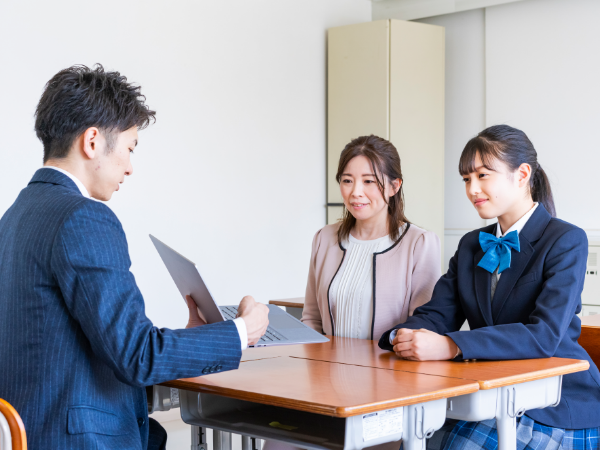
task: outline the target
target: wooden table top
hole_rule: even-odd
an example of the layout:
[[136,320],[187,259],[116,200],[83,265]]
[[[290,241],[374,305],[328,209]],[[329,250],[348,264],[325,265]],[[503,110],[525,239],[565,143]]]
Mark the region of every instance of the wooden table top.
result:
[[[243,351],[241,361],[247,361],[263,359],[268,359],[283,356],[289,356],[308,359],[317,359],[329,361],[321,352],[327,352],[327,356],[332,355],[339,351],[350,348],[356,348],[364,346],[371,347],[375,341],[327,336],[330,340],[329,342],[312,344],[305,344],[287,345],[253,348],[249,348]],[[318,358],[313,357],[318,354]]]
[[301,308],[301,310],[304,306],[304,302],[305,298],[303,297],[299,297],[301,298],[294,298],[278,300],[271,300],[270,299],[269,304],[280,306],[288,307]]
[[[186,390],[220,395],[248,401],[337,417],[346,417],[444,398],[472,393],[478,391],[478,383],[468,380],[413,373],[284,356],[251,360],[241,363],[238,370],[167,382],[162,385]],[[266,348],[254,350],[272,350]]]
[[457,362],[445,361],[413,362],[397,358],[394,353],[379,349],[376,341],[329,337],[331,341],[324,343],[249,348],[243,352],[242,361],[238,370],[167,382],[162,385],[186,390],[215,394],[238,399],[337,417],[347,417],[380,410],[472,393],[480,389],[489,389],[586,370],[590,367],[588,361],[558,358],[526,360]]
[[377,346],[377,341],[343,338],[329,336],[330,342],[324,343],[247,349],[243,354],[243,361],[261,358],[271,358],[284,355],[300,358],[383,369],[455,378],[477,382],[480,389],[488,389],[587,370],[589,366],[588,361],[559,358],[550,358],[526,360],[492,361],[475,361],[463,362],[441,361],[416,362],[399,359],[393,352],[382,350]]

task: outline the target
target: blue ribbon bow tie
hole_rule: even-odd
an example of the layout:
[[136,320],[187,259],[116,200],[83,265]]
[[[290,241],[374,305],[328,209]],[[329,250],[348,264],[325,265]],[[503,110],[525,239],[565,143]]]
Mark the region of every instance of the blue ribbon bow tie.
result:
[[481,247],[485,254],[478,264],[478,265],[492,274],[498,266],[498,274],[502,273],[505,269],[509,268],[511,263],[511,247],[520,253],[520,246],[519,237],[517,231],[513,231],[500,238],[488,233],[480,232],[479,239]]

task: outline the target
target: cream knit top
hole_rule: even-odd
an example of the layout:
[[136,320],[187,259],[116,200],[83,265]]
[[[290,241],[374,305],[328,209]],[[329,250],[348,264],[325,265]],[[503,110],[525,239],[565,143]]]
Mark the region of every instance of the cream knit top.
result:
[[[346,249],[346,255],[332,283],[329,293],[331,309],[335,326],[335,336],[352,338],[371,339],[371,333],[373,314],[373,254],[381,252],[391,247],[394,243],[388,235],[374,240],[359,240],[350,235],[347,239],[342,242],[342,247]],[[400,233],[404,232],[402,227]]]

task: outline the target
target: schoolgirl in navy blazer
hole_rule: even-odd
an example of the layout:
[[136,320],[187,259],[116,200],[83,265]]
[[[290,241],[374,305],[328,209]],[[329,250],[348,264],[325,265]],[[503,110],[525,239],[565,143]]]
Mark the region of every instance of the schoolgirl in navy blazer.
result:
[[[577,315],[581,310],[581,297],[586,269],[588,242],[584,230],[551,216],[554,206],[545,174],[542,179],[533,179],[530,184],[532,200],[540,202],[518,235],[521,251],[510,250],[510,267],[503,271],[492,296],[492,277],[497,275],[479,266],[485,254],[480,243],[481,232],[496,236],[496,228],[503,224],[494,224],[466,234],[461,240],[455,255],[450,259],[448,272],[437,282],[430,302],[418,308],[408,320],[383,334],[379,343],[380,348],[396,351],[399,356],[417,360],[448,359],[471,359],[502,360],[559,357],[589,360],[590,370],[564,376],[561,401],[557,407],[526,411],[526,415],[535,421],[551,427],[572,429],[600,427],[600,373],[588,354],[577,342],[581,331],[581,323]],[[488,173],[499,165],[491,159],[505,161],[509,169],[514,162],[506,159],[511,145],[497,146],[493,151],[484,147],[499,136],[526,136],[521,132],[505,125],[486,130],[477,137],[484,137],[471,146],[467,145],[461,159],[461,173],[465,176],[466,169],[477,169],[475,173]],[[524,173],[515,172],[515,177],[534,178],[537,161],[528,161]],[[466,318],[471,331],[459,331]],[[486,196],[476,192],[472,199],[484,201]],[[485,176],[473,180],[484,183]],[[399,336],[395,340],[389,336],[397,332]]]

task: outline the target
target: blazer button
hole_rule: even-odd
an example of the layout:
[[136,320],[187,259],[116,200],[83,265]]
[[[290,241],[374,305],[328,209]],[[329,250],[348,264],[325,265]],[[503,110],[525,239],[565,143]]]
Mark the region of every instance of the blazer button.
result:
[[211,366],[210,369],[210,373],[214,373],[215,371],[215,366]]
[[142,427],[145,423],[145,419],[141,418],[138,418],[137,421],[139,427]]
[[222,365],[217,365],[216,368],[217,371],[221,371],[222,369]]
[[202,371],[203,374],[205,374],[209,373],[210,369],[209,367],[205,367]]

